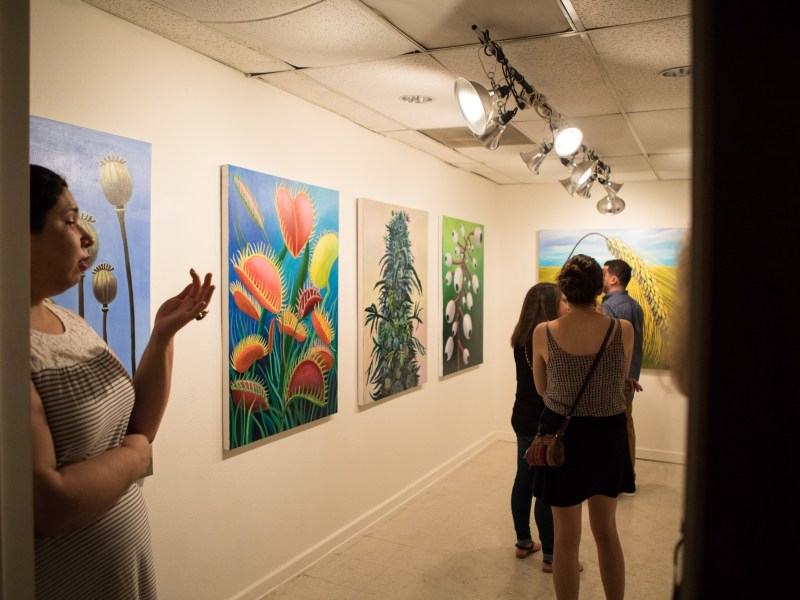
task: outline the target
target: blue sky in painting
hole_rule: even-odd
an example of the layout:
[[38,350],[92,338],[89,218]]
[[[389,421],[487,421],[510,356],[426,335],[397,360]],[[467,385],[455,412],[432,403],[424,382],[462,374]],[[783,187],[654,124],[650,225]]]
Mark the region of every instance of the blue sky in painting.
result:
[[[108,343],[130,373],[132,368],[129,297],[123,245],[119,219],[115,208],[104,196],[99,178],[99,163],[105,156],[116,155],[124,158],[133,178],[133,194],[125,207],[124,218],[130,256],[134,303],[136,364],[138,364],[150,334],[150,225],[151,203],[151,144],[136,140],[31,115],[30,122],[30,161],[53,170],[65,178],[80,210],[94,217],[99,239],[99,254],[92,268],[103,262],[112,264],[118,284],[117,298],[111,303],[107,318]],[[91,285],[92,273],[89,269],[83,283],[85,312],[84,317],[102,337],[102,306],[95,300]],[[57,303],[78,313],[78,289],[80,284],[52,299]]]
[[547,267],[561,267],[570,254],[587,254],[596,259],[600,264],[614,257],[608,251],[605,238],[618,238],[633,249],[648,265],[675,266],[679,250],[683,242],[687,230],[682,228],[599,229],[578,229],[539,230],[539,265]]

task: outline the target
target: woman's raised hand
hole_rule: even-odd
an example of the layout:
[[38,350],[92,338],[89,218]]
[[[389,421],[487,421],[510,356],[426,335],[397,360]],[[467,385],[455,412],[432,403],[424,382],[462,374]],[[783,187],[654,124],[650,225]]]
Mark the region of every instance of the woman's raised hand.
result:
[[165,301],[158,310],[154,322],[153,335],[169,338],[173,337],[178,331],[193,320],[201,320],[208,312],[207,308],[216,286],[211,284],[211,273],[207,273],[202,281],[194,269],[190,269],[191,282],[177,295]]

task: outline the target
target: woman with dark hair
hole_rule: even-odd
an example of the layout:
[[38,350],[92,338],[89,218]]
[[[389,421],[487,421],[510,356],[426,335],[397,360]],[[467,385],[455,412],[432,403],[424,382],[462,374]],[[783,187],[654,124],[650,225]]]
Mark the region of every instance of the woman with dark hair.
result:
[[152,333],[133,380],[99,335],[78,315],[48,300],[77,284],[87,267],[92,238],[80,225],[78,207],[63,177],[44,167],[31,165],[30,233],[31,285],[30,325],[31,329],[31,411],[32,415],[36,599],[133,600],[157,598],[146,506],[137,482],[145,473],[151,456],[150,444],[157,433],[169,396],[175,334],[190,321],[203,319],[214,290],[209,272],[202,281],[192,268],[191,281],[180,293],[164,302],[155,315]]
[[[543,550],[543,571],[552,573],[553,543],[553,519],[550,507],[539,500],[533,501],[533,472],[526,462],[523,455],[533,441],[544,406],[542,398],[537,392],[534,385],[531,359],[532,353],[531,343],[533,330],[540,323],[558,318],[568,311],[567,301],[555,283],[538,283],[529,289],[524,299],[518,321],[511,336],[511,340],[516,368],[516,392],[511,419],[511,423],[517,438],[517,469],[511,495],[511,511],[517,539],[516,546],[516,558],[524,558],[537,551]],[[534,516],[541,543],[535,542],[531,536],[530,520],[532,503],[534,510]]]
[[624,391],[633,348],[633,330],[629,321],[612,320],[597,310],[597,299],[603,289],[603,269],[594,258],[580,254],[572,257],[565,263],[557,277],[557,283],[570,305],[570,311],[556,320],[539,324],[533,332],[533,373],[537,391],[542,395],[545,406],[542,416],[542,433],[555,433],[569,413],[579,390],[606,336],[610,332],[607,344],[569,423],[564,439],[565,461],[562,467],[538,467],[534,469],[534,496],[552,507],[555,530],[553,572],[556,597],[560,600],[578,599],[580,582],[578,559],[582,525],[582,503],[587,500],[592,533],[596,544],[601,577],[606,598],[616,600],[623,599],[625,584],[624,557],[616,526],[616,507],[618,493],[634,491],[633,472],[628,446]]

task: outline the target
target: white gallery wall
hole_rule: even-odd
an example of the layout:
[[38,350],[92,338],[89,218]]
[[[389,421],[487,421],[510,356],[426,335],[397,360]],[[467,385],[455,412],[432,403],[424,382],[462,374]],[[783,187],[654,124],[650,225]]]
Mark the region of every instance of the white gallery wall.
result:
[[[152,143],[151,315],[162,300],[180,290],[191,266],[221,281],[220,165],[231,164],[339,191],[340,202],[339,392],[338,413],[223,459],[222,372],[228,362],[222,351],[221,295],[229,292],[218,288],[208,317],[178,333],[171,402],[154,445],[154,475],[144,481],[161,595],[166,600],[255,599],[353,535],[497,438],[511,439],[509,420],[515,386],[508,340],[526,290],[535,280],[537,229],[608,226],[611,220],[596,213],[591,203],[570,198],[559,186],[501,186],[454,168],[398,142],[383,137],[77,0],[33,0],[31,4],[31,114]],[[359,196],[429,211],[428,382],[419,390],[364,409],[357,408],[356,371],[359,313],[356,303],[356,200]],[[437,273],[438,217],[443,214],[485,224],[486,236],[485,364],[441,381],[437,376],[439,351]],[[636,411],[639,445],[655,458],[682,461],[686,411],[681,396],[672,390],[668,373],[645,373]],[[627,211],[613,218],[613,227],[687,227],[690,203],[689,182],[626,183]]]

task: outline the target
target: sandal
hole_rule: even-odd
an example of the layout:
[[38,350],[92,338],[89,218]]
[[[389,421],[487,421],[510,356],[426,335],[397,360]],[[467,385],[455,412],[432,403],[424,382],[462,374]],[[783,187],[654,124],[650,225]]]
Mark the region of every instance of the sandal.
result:
[[520,559],[524,558],[540,550],[542,546],[539,542],[532,541],[528,546],[522,546],[516,543],[516,557]]
[[[542,571],[546,573],[552,573],[553,570],[552,561],[548,561],[544,560],[542,564]],[[584,569],[583,563],[578,562],[579,572],[583,571]]]

